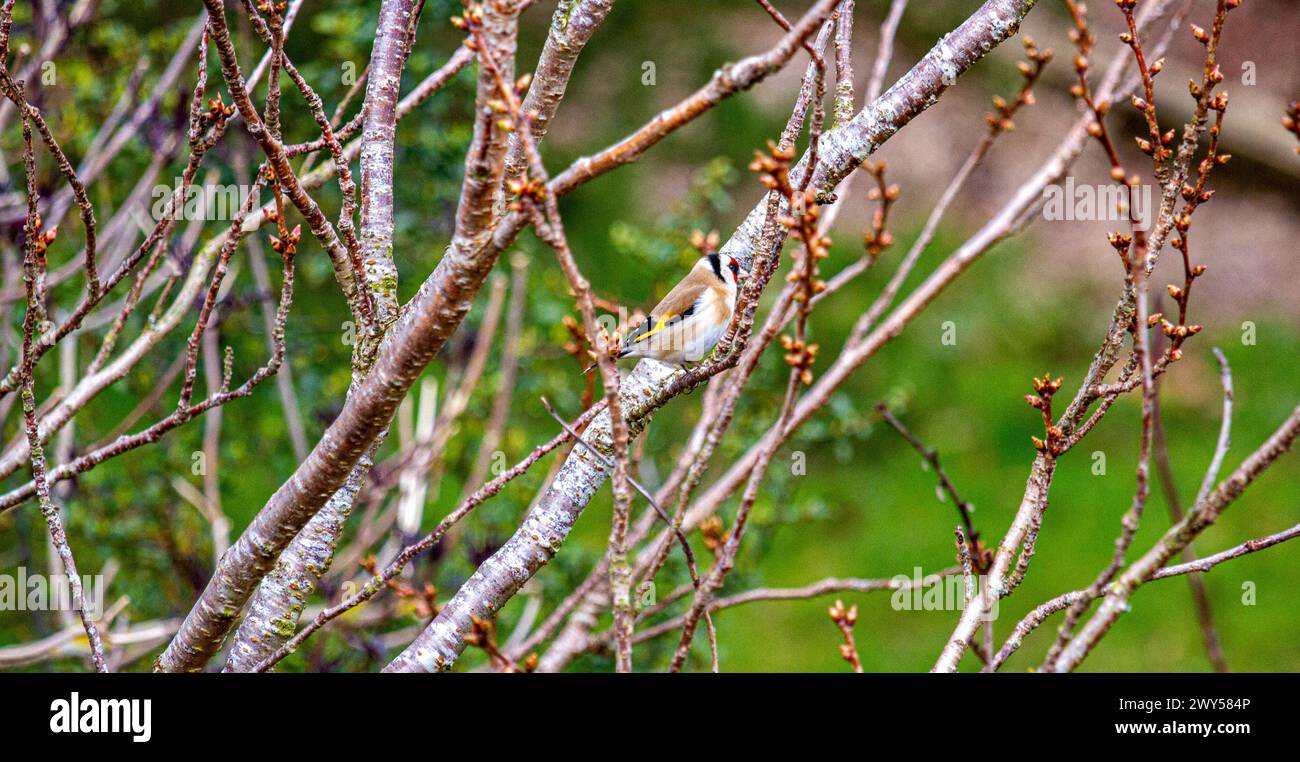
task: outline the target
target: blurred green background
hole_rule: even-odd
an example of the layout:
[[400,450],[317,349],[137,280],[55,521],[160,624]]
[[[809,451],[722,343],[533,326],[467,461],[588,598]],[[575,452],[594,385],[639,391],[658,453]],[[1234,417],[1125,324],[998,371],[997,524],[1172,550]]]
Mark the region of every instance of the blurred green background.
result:
[[[1092,356],[1119,291],[1120,273],[1099,225],[1040,221],[981,260],[845,385],[779,454],[751,519],[751,531],[723,594],[761,586],[798,586],[829,576],[886,577],[953,565],[953,506],[936,498],[934,476],[871,408],[884,399],[914,432],[938,451],[988,543],[1000,538],[1020,501],[1040,423],[1022,399],[1033,376],[1050,369],[1072,392]],[[1261,63],[1258,99],[1272,110],[1232,112],[1224,141],[1239,158],[1211,181],[1220,194],[1197,218],[1192,250],[1212,267],[1192,305],[1193,319],[1207,325],[1163,382],[1164,419],[1180,498],[1190,501],[1213,450],[1220,406],[1211,346],[1222,347],[1234,369],[1237,395],[1233,443],[1224,471],[1235,467],[1300,401],[1300,325],[1296,305],[1297,172],[1277,120],[1299,56]],[[634,307],[652,305],[689,267],[691,229],[731,231],[762,193],[746,162],[784,124],[803,62],[782,75],[722,104],[630,165],[579,189],[560,204],[579,262],[601,296]],[[767,47],[779,33],[754,2],[620,2],[583,56],[543,152],[551,173],[617,139],[703,83],[720,64]],[[171,484],[176,475],[202,486],[189,467],[203,435],[198,422],[77,478],[61,501],[83,574],[119,562],[106,602],[128,595],[133,622],[184,614],[211,568],[208,526]],[[1087,584],[1106,563],[1134,486],[1139,411],[1136,398],[1125,398],[1058,468],[1034,563],[1021,588],[1000,607],[999,641],[1030,607]],[[810,322],[822,372],[916,235],[947,179],[979,138],[988,96],[1016,88],[1015,41],[975,67],[935,110],[922,116],[880,152],[904,190],[889,224],[897,242],[875,268],[819,307]],[[74,162],[79,161],[142,54],[152,62],[145,84],[153,80],[193,21],[196,4],[150,5],[109,0],[57,59],[58,80],[37,99]],[[405,300],[432,269],[449,235],[470,123],[472,69],[398,125],[395,250]],[[1204,577],[1228,661],[1233,670],[1300,670],[1300,549],[1287,544],[1225,564]],[[578,414],[583,387],[560,319],[577,313],[553,255],[526,232],[514,248],[530,262],[523,358],[502,450],[510,464],[556,432],[538,399],[544,394],[569,417]],[[962,196],[905,288],[910,289],[969,235],[1050,150],[1071,118],[1062,7],[1044,1],[1025,28],[1057,49],[1056,70]],[[319,247],[300,245],[297,296],[289,323],[288,354],[311,439],[337,414],[349,380],[349,349],[339,338],[346,309]],[[831,598],[751,604],[716,615],[723,671],[844,671],[839,634],[825,612]],[[223,507],[238,532],[296,466],[273,383],[225,408],[218,471]],[[1129,613],[1084,664],[1084,670],[1199,671],[1209,669],[1185,578],[1156,582],[1138,592]],[[377,3],[309,3],[289,37],[288,53],[332,110],[346,91],[342,71],[368,61]],[[928,670],[956,621],[956,611],[894,611],[888,593],[841,595],[861,608],[856,640],[867,671]],[[416,579],[436,583],[443,600],[512,532],[542,481],[548,459],[466,520],[459,542],[415,563]],[[1291,455],[1264,475],[1196,545],[1206,554],[1300,522],[1300,469]],[[445,474],[425,506],[426,530],[453,507],[462,492],[499,378],[498,351],[445,453]],[[587,574],[602,552],[610,528],[607,487],[585,511],[564,551],[538,576],[545,614]],[[99,440],[146,395],[184,345],[183,329],[76,418],[79,449]],[[775,418],[786,370],[770,355],[755,376],[706,481],[751,445]],[[224,311],[220,340],[234,348],[237,380],[265,361],[265,337],[250,275],[244,266]],[[366,633],[330,628],[282,665],[282,669],[374,670],[386,662]],[[904,19],[890,81],[979,4],[970,2],[913,3]],[[698,394],[674,401],[651,424],[639,473],[651,488],[666,474],[699,412]],[[45,526],[34,503],[0,516],[0,570],[45,568]],[[459,7],[446,0],[429,0],[403,84],[407,89],[445,61],[459,37],[446,21]],[[859,258],[871,207],[860,177],[822,269],[826,277]],[[137,140],[91,190],[102,220],[121,201],[154,149]],[[54,615],[0,611],[0,646],[29,641],[58,629]],[[863,86],[887,2],[858,2],[858,80]],[[524,15],[519,69],[535,62],[553,3],[540,3]],[[225,183],[247,183],[231,169],[235,155],[252,156],[247,138],[234,128],[207,160]],[[486,298],[427,373],[441,382],[466,353]],[[1170,522],[1157,482],[1132,554],[1148,548]],[[314,126],[296,93],[286,90],[284,124],[290,142],[314,138]],[[1039,663],[1059,617],[1032,636],[1005,669],[1023,670]],[[1194,68],[1196,51],[1182,38],[1172,51],[1171,101]],[[676,637],[637,647],[638,668],[664,668]],[[21,134],[12,121],[0,140],[11,173],[21,183]],[[245,66],[262,55],[245,20],[230,9]],[[1080,182],[1106,182],[1104,166],[1094,145],[1074,171]],[[69,217],[50,262],[75,257],[81,228]],[[166,124],[184,112],[191,70],[157,115]],[[18,5],[15,55],[34,46],[27,4]],[[687,580],[676,553],[658,583],[661,595]],[[1246,9],[1239,28],[1267,35],[1268,11]],[[39,368],[42,395],[58,385],[53,353]],[[508,634],[524,604],[522,595],[504,610],[499,629]],[[5,442],[22,435],[18,410],[2,421]],[[57,171],[41,154],[42,191],[56,188]],[[610,670],[611,659],[588,655],[573,669]],[[317,195],[334,218],[340,201],[336,185]],[[1116,29],[1112,7],[1098,4],[1096,25]],[[84,669],[81,660],[64,659],[28,669]],[[789,467],[795,452],[807,454],[807,474],[795,477]],[[412,625],[415,615],[401,608],[387,629]],[[97,337],[80,338],[83,363],[98,349]],[[1233,129],[1271,136],[1234,145]],[[946,321],[957,326],[955,346],[939,341]],[[470,649],[460,668],[484,664],[483,652]],[[80,282],[59,290],[61,305],[72,303]],[[646,61],[655,63],[656,84],[641,84]],[[172,391],[144,421],[170,412]],[[1255,324],[1256,343],[1242,343],[1244,321]],[[12,304],[6,317],[16,332],[23,312]],[[701,635],[692,666],[708,666]],[[1105,475],[1092,474],[1097,452],[1105,454]],[[1250,38],[1234,27],[1225,48]],[[807,3],[777,3],[792,17]],[[205,227],[201,242],[223,229],[216,221]]]

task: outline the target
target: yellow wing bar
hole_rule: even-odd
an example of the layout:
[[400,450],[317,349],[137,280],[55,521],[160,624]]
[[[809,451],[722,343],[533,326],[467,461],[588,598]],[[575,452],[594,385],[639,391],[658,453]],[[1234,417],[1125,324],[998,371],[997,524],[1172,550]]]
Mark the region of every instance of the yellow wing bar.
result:
[[673,314],[669,316],[661,317],[656,325],[651,329],[643,333],[633,335],[629,338],[628,343],[633,344],[637,343],[659,332],[681,317]]

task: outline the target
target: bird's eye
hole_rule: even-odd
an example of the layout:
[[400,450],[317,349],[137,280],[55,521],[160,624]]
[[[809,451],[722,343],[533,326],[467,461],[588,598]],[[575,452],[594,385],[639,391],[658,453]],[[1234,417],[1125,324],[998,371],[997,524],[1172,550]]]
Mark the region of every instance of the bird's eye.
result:
[[734,259],[729,261],[728,268],[733,274],[738,272],[739,268],[737,263]]

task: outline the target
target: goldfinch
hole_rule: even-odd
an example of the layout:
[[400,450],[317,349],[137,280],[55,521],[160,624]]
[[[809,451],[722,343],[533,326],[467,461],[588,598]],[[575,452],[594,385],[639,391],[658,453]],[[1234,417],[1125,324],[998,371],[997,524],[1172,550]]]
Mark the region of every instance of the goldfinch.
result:
[[[675,286],[639,325],[627,334],[618,357],[647,358],[670,364],[682,365],[702,360],[723,335],[732,318],[742,270],[738,261],[730,256],[714,253],[700,258],[686,277]],[[592,364],[583,373],[590,372],[597,364]]]

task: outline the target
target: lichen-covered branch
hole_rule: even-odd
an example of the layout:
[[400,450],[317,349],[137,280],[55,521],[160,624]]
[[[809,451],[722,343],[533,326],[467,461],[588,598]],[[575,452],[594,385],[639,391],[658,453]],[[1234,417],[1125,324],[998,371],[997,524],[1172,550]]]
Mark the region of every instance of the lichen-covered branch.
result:
[[[399,307],[396,290],[398,274],[393,258],[393,158],[401,75],[412,41],[416,11],[415,0],[386,0],[381,5],[362,110],[363,122],[360,159],[362,188],[360,247],[364,265],[364,285],[375,308],[380,332],[396,318]],[[249,671],[291,637],[307,602],[330,563],[356,497],[369,473],[381,436],[361,458],[344,483],[282,553],[273,571],[262,581],[233,640],[224,671]],[[358,356],[352,379],[353,386],[363,381],[369,369],[369,356]],[[347,167],[346,161],[339,167],[340,177]],[[342,153],[335,139],[332,150]],[[350,216],[346,203],[342,214]]]

